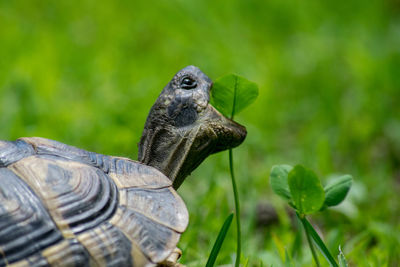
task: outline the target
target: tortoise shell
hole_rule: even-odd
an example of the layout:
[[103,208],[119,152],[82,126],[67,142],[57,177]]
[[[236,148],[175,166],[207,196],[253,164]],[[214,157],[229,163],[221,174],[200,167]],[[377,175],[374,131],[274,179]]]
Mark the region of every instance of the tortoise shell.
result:
[[59,142],[41,138],[22,138],[12,142],[0,140],[0,266],[153,266],[165,260],[176,247],[181,234],[186,229],[188,222],[188,214],[185,204],[172,187],[171,181],[157,169],[126,158],[106,156],[69,146]]

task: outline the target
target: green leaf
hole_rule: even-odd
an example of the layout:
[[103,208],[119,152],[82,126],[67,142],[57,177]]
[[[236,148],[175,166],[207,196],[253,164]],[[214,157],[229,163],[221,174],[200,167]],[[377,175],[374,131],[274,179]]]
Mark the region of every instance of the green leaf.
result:
[[258,95],[258,87],[255,83],[251,82],[244,78],[240,76],[234,74],[230,74],[220,78],[216,80],[212,88],[211,93],[211,104],[223,114],[228,117],[234,118],[232,117],[254,102]]
[[339,204],[344,200],[352,185],[352,181],[353,179],[351,175],[344,175],[335,179],[329,184],[324,188],[325,194],[325,199],[324,206],[334,206]]
[[231,213],[227,218],[224,223],[220,230],[220,231],[214,244],[206,265],[206,267],[210,267],[214,266],[216,259],[219,253],[221,247],[228,231],[232,221],[233,217],[233,213]]
[[342,251],[340,245],[339,248],[339,256],[338,254],[339,267],[348,267],[348,265],[344,255]]
[[288,200],[291,200],[291,196],[288,183],[288,174],[292,169],[293,167],[289,165],[276,165],[272,167],[270,175],[270,182],[272,190],[278,195]]
[[318,211],[321,207],[323,203],[325,198],[325,194],[323,189],[318,178],[314,172],[305,168],[300,165],[296,165],[288,174],[288,181],[290,192],[292,197],[293,203],[300,214],[309,214]]
[[310,235],[314,243],[319,250],[328,262],[332,267],[338,267],[338,265],[333,257],[327,248],[322,240],[312,226],[305,217],[303,217],[299,216],[296,212],[297,217],[299,218],[302,223],[304,228],[305,228],[306,232],[310,233]]

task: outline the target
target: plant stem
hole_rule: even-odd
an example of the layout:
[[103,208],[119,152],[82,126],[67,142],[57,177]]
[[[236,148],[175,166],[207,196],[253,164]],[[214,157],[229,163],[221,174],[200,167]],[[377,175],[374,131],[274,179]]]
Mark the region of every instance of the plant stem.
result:
[[[303,223],[303,227],[305,231],[307,240],[308,241],[311,252],[317,267],[320,267],[320,265],[317,254],[316,253],[314,246],[312,242],[308,228]],[[303,218],[298,215],[299,217],[302,221],[306,219],[303,216]]]
[[241,235],[240,216],[240,212],[239,197],[238,193],[234,174],[233,163],[233,156],[232,149],[229,149],[229,162],[232,184],[234,195],[235,207],[237,230],[237,250],[236,254],[235,267],[238,267],[240,263],[241,249]]
[[[233,161],[233,154],[232,149],[229,149],[229,164],[233,190],[234,194],[235,208],[236,217],[237,241],[237,249],[236,254],[235,267],[239,267],[240,263],[241,253],[241,235],[240,214],[239,195],[238,193],[234,174]],[[238,79],[239,78],[235,77],[235,80],[234,93],[232,111],[230,119],[233,120],[234,118],[236,107],[237,88],[238,84]]]

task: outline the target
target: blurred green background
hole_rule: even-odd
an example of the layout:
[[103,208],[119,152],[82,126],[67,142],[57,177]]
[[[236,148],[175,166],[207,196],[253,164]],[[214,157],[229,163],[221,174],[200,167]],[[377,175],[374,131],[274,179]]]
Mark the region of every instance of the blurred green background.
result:
[[[311,254],[295,242],[297,230],[292,224],[283,202],[272,194],[269,184],[269,172],[273,164],[303,164],[315,170],[325,182],[332,173],[351,173],[355,180],[350,196],[339,208],[314,215],[312,220],[336,256],[340,244],[351,266],[400,266],[400,2],[396,0],[303,1],[273,0],[189,1],[185,0],[135,1],[0,1],[0,139],[13,140],[21,136],[42,136],[101,153],[137,158],[137,146],[148,111],[161,90],[178,70],[188,65],[197,65],[212,79],[233,72],[256,82],[261,90],[256,102],[236,118],[248,127],[248,136],[244,144],[235,150],[235,163],[243,215],[243,262],[251,266],[283,266],[285,248],[295,255],[296,266],[312,266]],[[183,254],[181,262],[190,266],[204,266],[219,229],[227,216],[234,208],[229,174],[227,152],[209,157],[187,180],[179,190],[190,211],[190,224],[180,243]],[[232,263],[235,251],[235,233],[233,224],[217,261],[220,265]],[[270,224],[261,220],[260,209],[266,205],[274,205],[280,221]]]

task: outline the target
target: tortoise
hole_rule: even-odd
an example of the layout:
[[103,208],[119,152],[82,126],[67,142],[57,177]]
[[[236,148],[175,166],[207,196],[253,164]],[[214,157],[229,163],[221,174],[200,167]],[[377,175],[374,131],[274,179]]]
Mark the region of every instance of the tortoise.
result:
[[48,139],[36,137],[22,138],[12,141],[0,141],[0,266],[180,266],[177,262],[180,252],[176,247],[181,235],[188,225],[188,212],[183,201],[176,192],[186,177],[209,155],[241,144],[246,135],[246,128],[222,115],[208,102],[212,82],[198,67],[188,66],[177,73],[162,91],[149,113],[139,145],[138,162],[127,158],[109,156],[91,152]]

